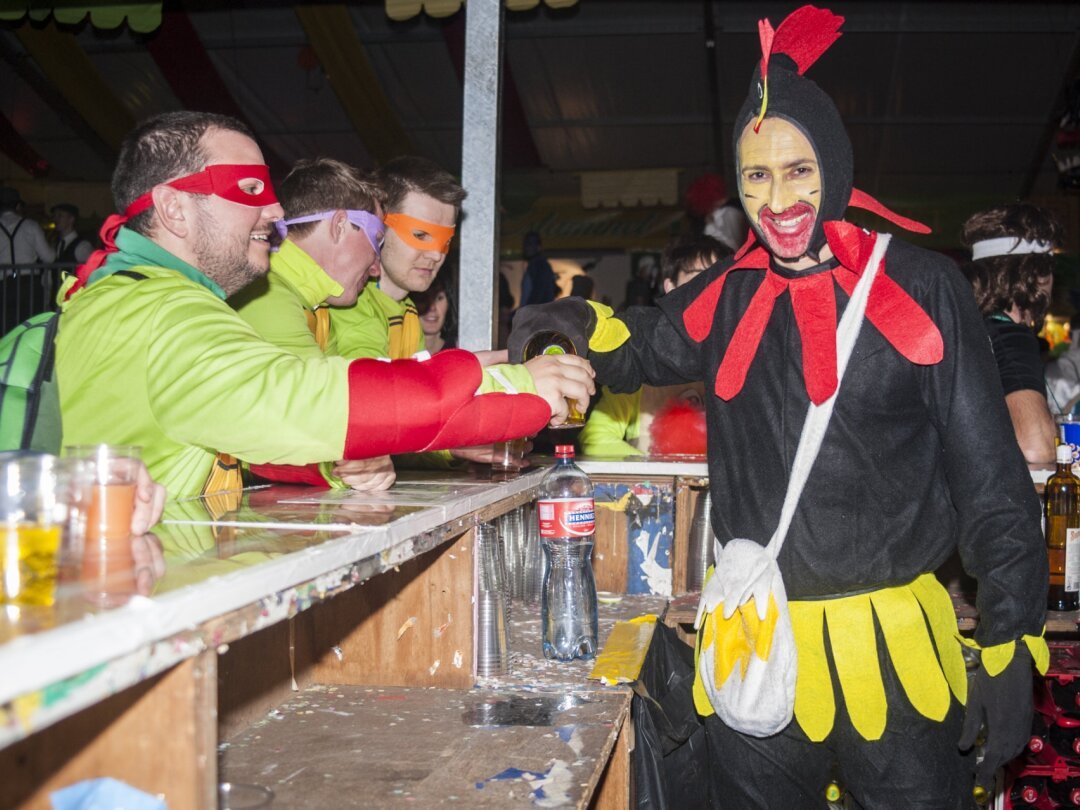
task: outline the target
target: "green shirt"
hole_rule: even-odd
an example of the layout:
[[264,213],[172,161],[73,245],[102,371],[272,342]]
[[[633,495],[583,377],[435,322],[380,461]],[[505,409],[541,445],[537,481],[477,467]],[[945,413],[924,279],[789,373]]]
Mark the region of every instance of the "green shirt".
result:
[[618,458],[643,455],[642,451],[630,443],[639,437],[641,389],[628,394],[617,394],[603,386],[601,396],[593,408],[578,438],[578,444],[585,455],[601,457]]
[[308,324],[307,315],[326,303],[326,298],[342,294],[342,286],[333,279],[303,250],[287,238],[277,252],[271,255],[269,273],[234,296],[230,301],[238,314],[265,340],[305,358],[339,355],[332,332],[325,353],[319,346]]
[[[151,475],[166,487],[171,498],[200,493],[218,451],[229,453],[248,463],[304,464],[342,457],[349,422],[348,361],[335,357],[303,359],[265,341],[225,303],[222,291],[210,279],[141,235],[123,227],[117,236],[118,251],[92,276],[89,285],[64,302],[57,345],[56,368],[66,444],[106,443],[140,445]],[[126,267],[147,277],[141,281],[113,274]]]
[[658,387],[646,385],[631,394],[617,394],[604,387],[600,398],[579,435],[578,443],[585,455],[619,458],[627,456],[649,455],[652,443],[652,420],[675,400],[685,400],[704,407],[704,386],[698,381]]
[[377,279],[372,279],[367,284],[353,307],[345,308],[331,307],[331,338],[337,342],[338,349],[342,356],[352,359],[360,357],[377,358],[406,359],[416,353],[425,350],[423,332],[417,326],[418,338],[414,347],[399,347],[395,353],[393,329],[400,329],[402,321],[410,310],[415,314],[415,307],[408,297],[400,301],[395,300],[379,289]]

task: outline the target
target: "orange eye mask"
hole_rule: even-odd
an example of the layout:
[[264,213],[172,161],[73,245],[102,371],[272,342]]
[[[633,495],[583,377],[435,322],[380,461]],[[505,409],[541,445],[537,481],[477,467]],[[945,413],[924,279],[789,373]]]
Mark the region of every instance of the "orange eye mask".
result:
[[434,250],[444,254],[448,252],[451,241],[455,231],[455,226],[444,226],[422,220],[399,213],[391,213],[384,217],[385,224],[391,230],[406,244],[416,249],[424,251]]

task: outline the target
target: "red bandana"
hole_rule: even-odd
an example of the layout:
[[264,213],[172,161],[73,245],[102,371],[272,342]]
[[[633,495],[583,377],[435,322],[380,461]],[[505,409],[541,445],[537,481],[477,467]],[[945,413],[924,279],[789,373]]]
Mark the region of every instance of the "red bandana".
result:
[[[836,221],[823,224],[827,241],[839,264],[834,270],[803,277],[785,278],[770,270],[770,254],[751,237],[736,256],[735,264],[707,286],[683,313],[684,324],[690,337],[700,343],[710,334],[723,284],[730,273],[739,270],[765,270],[765,276],[736,327],[720,365],[715,382],[715,392],[721,399],[730,400],[741,390],[778,296],[788,290],[802,345],[804,380],[808,395],[815,404],[823,403],[837,388],[835,281],[850,297],[869,257],[876,236],[848,223]],[[943,344],[940,332],[926,313],[898,284],[886,275],[883,265],[871,289],[865,316],[895,349],[909,361],[921,365],[931,365],[943,359]]]

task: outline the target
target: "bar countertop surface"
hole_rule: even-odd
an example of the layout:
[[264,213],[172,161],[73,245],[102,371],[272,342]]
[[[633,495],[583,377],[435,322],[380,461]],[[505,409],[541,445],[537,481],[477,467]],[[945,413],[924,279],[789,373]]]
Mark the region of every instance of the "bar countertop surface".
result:
[[429,472],[405,475],[389,492],[371,493],[274,485],[245,491],[240,507],[214,520],[201,500],[172,502],[153,531],[162,544],[167,569],[150,594],[128,596],[125,603],[106,608],[88,600],[85,588],[76,581],[59,587],[55,606],[18,609],[8,606],[0,621],[0,746],[6,745],[194,655],[290,617],[309,605],[413,558],[466,530],[487,508],[508,508],[532,499],[544,471],[535,468],[512,480],[496,483],[474,474]]

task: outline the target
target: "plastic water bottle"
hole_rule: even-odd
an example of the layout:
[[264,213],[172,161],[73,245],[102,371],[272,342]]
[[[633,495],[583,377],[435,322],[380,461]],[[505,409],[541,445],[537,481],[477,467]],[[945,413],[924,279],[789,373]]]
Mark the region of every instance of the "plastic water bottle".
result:
[[539,530],[547,561],[542,591],[543,652],[546,658],[562,661],[594,658],[598,648],[597,599],[591,557],[594,543],[595,511],[592,484],[588,476],[574,462],[573,445],[558,445],[555,449],[557,463],[543,478],[537,506]]

